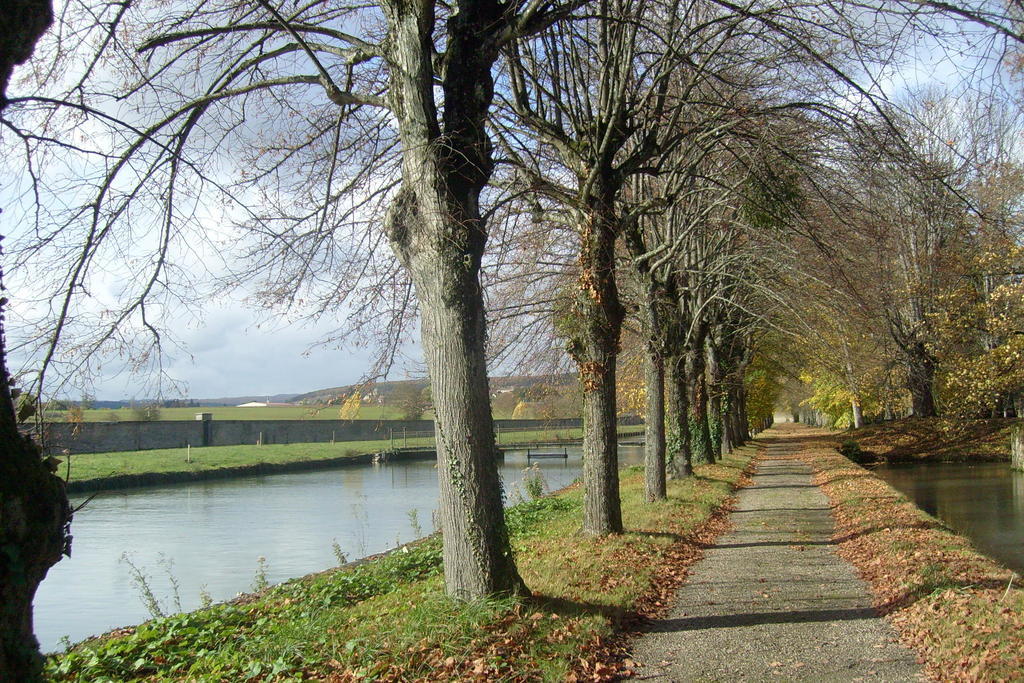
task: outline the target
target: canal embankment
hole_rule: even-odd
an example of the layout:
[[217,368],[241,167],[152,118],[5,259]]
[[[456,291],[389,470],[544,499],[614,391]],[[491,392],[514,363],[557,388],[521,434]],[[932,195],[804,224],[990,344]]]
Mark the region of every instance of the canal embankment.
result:
[[[75,478],[67,482],[67,492],[73,494],[152,486],[157,486],[282,473],[311,471],[334,468],[339,466],[372,464],[380,456],[380,452],[357,452],[350,449],[337,449],[343,451],[341,455],[329,455],[322,449],[310,449],[306,444],[291,444],[289,449],[273,446],[225,447],[232,451],[241,450],[248,453],[240,457],[251,461],[240,464],[228,464],[236,459],[235,453],[217,453],[214,446],[208,449],[194,449],[196,457],[182,460],[181,449],[174,449],[169,453],[151,451],[144,454],[82,454],[71,457],[71,469],[74,473],[82,464],[83,456],[97,456],[94,461],[87,463],[90,469],[102,468],[105,461],[113,465],[117,458],[121,458],[120,468],[124,469],[128,458],[138,459],[132,466],[151,470]],[[436,452],[416,451],[387,453],[394,461],[436,458]]]
[[[918,507],[874,474],[835,452],[838,434],[808,431],[800,457],[816,471],[814,481],[828,497],[837,528],[831,540],[838,554],[854,564],[872,589],[874,606],[895,626],[902,642],[914,648],[924,663],[927,674],[938,680],[1014,680],[1024,671],[1024,594],[1020,575],[977,551],[970,541]],[[937,444],[932,450],[942,452],[946,448]]]
[[862,428],[836,434],[840,450],[862,464],[880,463],[897,464],[910,464],[928,462],[1010,462],[1010,435],[1015,426],[1024,424],[1024,419],[983,419],[917,418],[911,417],[868,425]]
[[55,680],[227,679],[352,678],[409,679],[607,680],[630,672],[632,663],[622,658],[618,634],[640,615],[659,609],[668,590],[685,580],[686,567],[701,556],[702,548],[724,529],[723,515],[757,447],[751,444],[715,465],[697,467],[696,476],[670,482],[667,501],[645,503],[641,468],[629,468],[621,474],[621,498],[626,533],[594,540],[579,534],[583,493],[576,487],[509,508],[507,519],[517,565],[533,595],[528,600],[500,599],[470,603],[451,602],[444,595],[438,543],[430,541],[392,553],[376,561],[319,574],[271,588],[250,599],[157,619],[83,644],[48,661],[48,674]]
[[[69,494],[236,478],[257,475],[310,471],[347,466],[360,466],[383,460],[399,461],[436,459],[432,436],[415,435],[410,438],[360,441],[192,447],[135,451],[64,454],[57,473],[66,478]],[[577,444],[581,438],[581,429],[572,427],[558,429],[506,431],[500,435],[499,451],[541,446]],[[633,440],[642,435],[643,426],[620,426],[619,435]]]

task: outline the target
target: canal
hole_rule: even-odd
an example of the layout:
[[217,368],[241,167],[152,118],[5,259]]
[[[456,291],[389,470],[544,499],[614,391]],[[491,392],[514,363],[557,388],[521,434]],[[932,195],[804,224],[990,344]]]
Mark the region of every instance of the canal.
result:
[[1024,473],[1010,471],[1008,463],[935,463],[903,466],[884,466],[874,469],[875,473],[910,499],[923,510],[940,519],[957,532],[970,538],[977,549],[1019,573],[1024,574]]
[[[118,627],[139,623],[150,617],[131,569],[136,566],[167,613],[200,607],[204,593],[219,602],[252,589],[259,574],[273,584],[338,564],[338,551],[350,560],[378,553],[434,531],[433,517],[437,502],[437,478],[433,460],[376,465],[344,466],[313,472],[261,476],[109,492],[97,496],[75,515],[73,555],[54,566],[36,594],[34,624],[44,652],[60,649],[63,637],[73,642]],[[550,491],[571,484],[581,473],[580,448],[569,447],[569,458],[535,460]],[[526,452],[509,450],[500,469],[509,504],[527,496],[522,488]],[[620,465],[641,464],[642,446],[620,446]],[[79,505],[86,496],[74,496],[71,504]]]

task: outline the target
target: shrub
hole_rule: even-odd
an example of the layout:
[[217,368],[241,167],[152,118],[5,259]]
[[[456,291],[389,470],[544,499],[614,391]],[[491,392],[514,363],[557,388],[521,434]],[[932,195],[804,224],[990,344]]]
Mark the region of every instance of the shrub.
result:
[[160,407],[154,403],[149,403],[144,405],[132,406],[132,416],[135,421],[159,421],[161,417]]

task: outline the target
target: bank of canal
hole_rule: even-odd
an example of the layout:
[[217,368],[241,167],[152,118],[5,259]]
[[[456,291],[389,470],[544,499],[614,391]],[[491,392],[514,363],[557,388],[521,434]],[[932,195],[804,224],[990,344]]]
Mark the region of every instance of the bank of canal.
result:
[[[375,465],[349,465],[321,471],[257,476],[101,493],[74,517],[74,556],[57,564],[42,585],[36,599],[36,630],[45,651],[57,650],[64,635],[73,642],[121,626],[138,623],[150,618],[123,555],[148,575],[148,583],[167,609],[176,611],[172,576],[184,611],[197,608],[205,591],[215,602],[252,589],[261,570],[271,584],[338,564],[332,543],[350,560],[383,551],[432,532],[437,493],[436,469],[433,461],[415,461]],[[569,458],[534,461],[551,490],[568,485],[581,474],[580,447],[568,447]],[[508,450],[501,471],[509,502],[517,502],[527,462],[525,451]],[[620,459],[623,466],[642,462],[642,446],[621,446]],[[73,496],[73,505],[81,503],[85,496]]]
[[1019,573],[1024,575],[1024,472],[1010,471],[1008,463],[927,463],[911,465],[879,466],[872,471],[926,512],[938,518],[957,532],[969,538],[979,550]]

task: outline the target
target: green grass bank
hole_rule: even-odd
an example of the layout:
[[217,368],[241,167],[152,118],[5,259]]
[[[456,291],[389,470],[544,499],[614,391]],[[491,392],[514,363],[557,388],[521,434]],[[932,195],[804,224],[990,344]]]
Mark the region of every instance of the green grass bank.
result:
[[642,471],[638,467],[623,471],[621,492],[625,533],[595,540],[581,535],[582,492],[576,487],[508,509],[507,517],[517,564],[533,595],[525,600],[501,599],[467,603],[452,602],[444,596],[439,539],[431,538],[357,566],[346,566],[282,584],[259,594],[194,612],[164,617],[81,644],[48,660],[47,675],[58,681],[126,681],[473,680],[609,680],[628,673],[629,662],[617,658],[616,635],[639,612],[650,610],[685,576],[685,566],[699,558],[701,545],[709,541],[715,514],[725,506],[757,448],[749,445],[715,465],[698,467],[696,476],[670,483],[666,502],[644,503]]
[[[68,475],[69,492],[78,492],[208,479],[335,466],[346,462],[367,463],[371,454],[389,450],[393,444],[389,440],[343,442],[222,446],[66,455],[58,473],[62,476]],[[498,445],[503,448],[537,442],[572,442],[582,438],[582,429],[502,431]],[[411,437],[393,443],[397,447],[429,447],[435,444],[433,437]],[[619,428],[621,437],[632,437],[643,433],[643,425]]]

